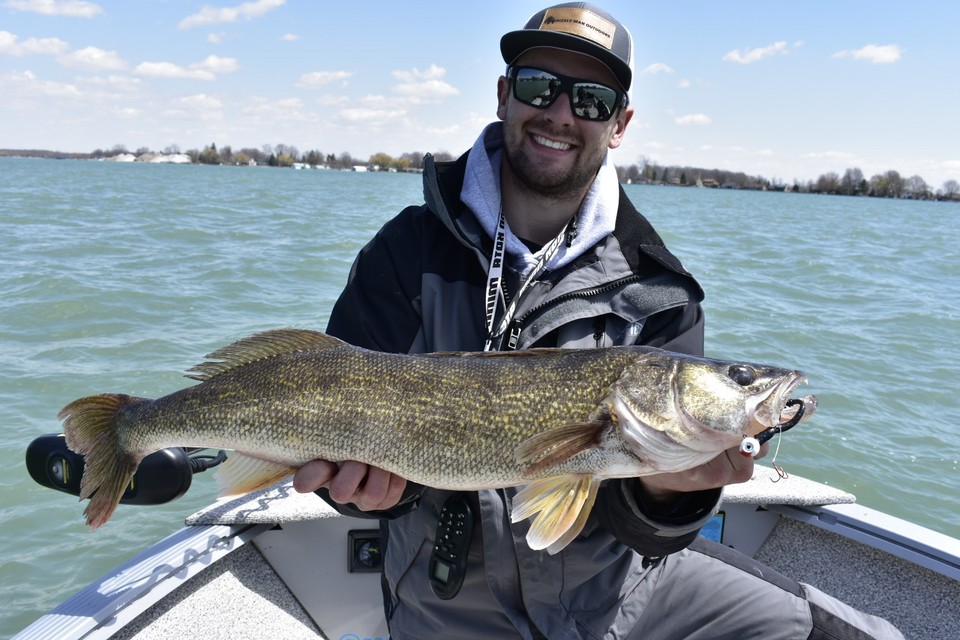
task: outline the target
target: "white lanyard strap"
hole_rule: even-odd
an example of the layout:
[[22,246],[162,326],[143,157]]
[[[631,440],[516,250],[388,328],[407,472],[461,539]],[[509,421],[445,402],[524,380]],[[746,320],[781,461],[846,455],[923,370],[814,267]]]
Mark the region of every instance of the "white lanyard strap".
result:
[[483,351],[489,351],[492,344],[495,316],[499,300],[503,297],[502,286],[503,261],[505,256],[506,228],[505,218],[501,206],[498,223],[495,233],[493,250],[488,268],[488,276],[486,300],[485,305],[486,317],[487,339]]
[[543,247],[539,258],[518,290],[506,307],[500,322],[494,331],[495,316],[498,302],[504,298],[502,281],[506,239],[506,220],[501,206],[498,223],[494,240],[494,247],[488,269],[488,277],[486,303],[487,339],[483,351],[490,351],[494,339],[502,336],[513,321],[519,301],[528,288],[542,273],[556,255],[566,235],[570,223],[553,239]]

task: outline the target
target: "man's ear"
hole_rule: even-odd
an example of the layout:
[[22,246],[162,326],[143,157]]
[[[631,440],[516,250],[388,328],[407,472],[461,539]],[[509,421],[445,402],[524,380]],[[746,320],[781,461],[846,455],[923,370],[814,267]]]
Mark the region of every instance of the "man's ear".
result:
[[498,99],[497,117],[501,120],[505,120],[507,104],[510,96],[510,85],[507,78],[505,76],[501,76],[498,81],[497,89]]
[[622,142],[627,127],[634,113],[634,109],[632,105],[624,109],[615,119],[615,127],[612,133],[611,138],[608,144],[608,148],[613,149],[618,148]]

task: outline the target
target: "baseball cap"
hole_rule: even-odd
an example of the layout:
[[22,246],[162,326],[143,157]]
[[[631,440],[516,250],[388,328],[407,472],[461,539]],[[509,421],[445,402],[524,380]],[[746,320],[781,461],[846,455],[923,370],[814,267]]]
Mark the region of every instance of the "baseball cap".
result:
[[594,57],[609,67],[625,90],[629,90],[632,78],[633,51],[632,38],[625,26],[604,10],[589,3],[574,2],[555,5],[533,15],[522,30],[508,32],[501,39],[500,46],[504,61],[510,66],[525,50],[537,47],[550,47],[574,51]]

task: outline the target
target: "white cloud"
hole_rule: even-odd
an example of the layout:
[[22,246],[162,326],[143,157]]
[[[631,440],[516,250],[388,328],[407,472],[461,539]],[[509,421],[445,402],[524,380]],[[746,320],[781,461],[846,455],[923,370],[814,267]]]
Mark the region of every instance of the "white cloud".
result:
[[446,70],[432,63],[429,68],[421,71],[415,68],[410,70],[398,70],[393,72],[394,77],[402,82],[392,88],[395,92],[407,97],[412,103],[420,103],[438,100],[460,94],[459,90],[441,79],[445,75]]
[[250,20],[257,18],[285,4],[287,0],[255,0],[230,7],[213,7],[206,4],[200,11],[185,18],[178,25],[180,29],[188,29],[211,24],[232,23],[241,19]]
[[222,102],[218,97],[202,94],[187,96],[177,99],[172,107],[164,112],[164,116],[171,118],[184,119],[191,121],[201,121],[207,123],[223,121]]
[[101,76],[95,76],[82,78],[82,84],[94,88],[104,90],[118,91],[126,93],[131,93],[135,92],[140,88],[141,80],[127,75],[109,75],[105,77]]
[[326,95],[320,97],[315,100],[315,104],[316,104],[322,107],[338,107],[353,102],[348,96],[342,96]]
[[207,42],[214,44],[220,44],[223,42],[223,38],[224,34],[222,33],[209,33],[206,38]]
[[301,75],[296,86],[305,87],[315,87],[325,85],[335,81],[346,80],[352,76],[354,72],[342,71],[315,71]]
[[272,101],[264,98],[254,98],[244,105],[243,114],[272,121],[304,121],[309,117],[303,112],[304,102],[298,98],[287,98]]
[[419,70],[415,68],[408,71],[402,70],[397,70],[391,73],[394,77],[403,82],[413,83],[415,82],[440,79],[445,75],[446,71],[444,68],[440,67],[435,64],[431,64],[429,68],[423,71]]
[[729,52],[723,56],[723,61],[744,64],[750,64],[772,56],[785,54],[789,53],[786,41],[779,41],[767,46],[743,51],[736,49]]
[[394,104],[398,101],[392,97],[389,98],[381,94],[367,94],[360,99],[361,102],[367,105],[385,105],[389,103]]
[[7,0],[2,6],[16,10],[37,13],[44,15],[89,18],[102,13],[102,8],[97,4],[80,0]]
[[653,75],[661,73],[670,74],[674,74],[674,69],[664,63],[655,63],[650,65],[643,69],[642,74]]
[[223,58],[215,55],[211,55],[199,63],[194,63],[190,65],[191,69],[207,71],[217,74],[233,73],[241,68],[237,60],[233,58]]
[[235,58],[223,58],[212,55],[200,62],[191,64],[186,68],[171,62],[143,62],[135,68],[134,72],[140,75],[161,78],[176,78],[205,80],[210,81],[216,79],[217,74],[230,73],[237,70],[241,67]]
[[57,38],[31,38],[18,43],[18,36],[7,31],[0,30],[0,54],[15,56],[19,57],[34,54],[43,54],[56,55],[61,54],[69,48],[68,43]]
[[681,79],[683,80],[678,81],[676,86],[679,88],[684,89],[690,88],[691,84],[690,80],[686,79]]
[[423,102],[436,100],[456,95],[460,93],[457,89],[445,82],[440,80],[429,80],[423,82],[397,85],[393,88],[396,92],[409,98],[415,102]]
[[90,46],[59,56],[56,60],[64,67],[80,69],[87,71],[118,71],[128,69],[128,64],[114,51],[108,51],[95,47]]
[[280,37],[281,41],[290,42],[299,40],[299,36],[295,34],[291,33],[287,33]]
[[183,97],[179,99],[179,103],[192,109],[203,110],[209,110],[220,109],[223,105],[221,99],[205,94],[195,94],[197,95]]
[[712,118],[704,114],[697,113],[674,117],[674,122],[679,125],[707,125],[712,124]]
[[842,58],[851,57],[857,60],[864,60],[876,64],[891,64],[899,61],[903,53],[903,49],[898,45],[894,44],[881,46],[872,44],[869,44],[858,50],[844,50],[836,53],[831,57],[838,58]]
[[176,64],[168,62],[143,62],[134,69],[134,72],[139,75],[161,78],[177,78],[207,80],[214,80],[216,76],[212,72],[201,69],[188,69]]
[[111,110],[117,117],[125,119],[135,119],[143,115],[142,110],[131,107],[120,107]]
[[403,120],[406,116],[406,111],[402,110],[358,108],[340,110],[337,115],[339,119],[351,124],[357,123],[367,126],[376,127]]
[[72,99],[80,98],[82,94],[75,85],[41,80],[37,78],[35,74],[29,71],[19,73],[11,73],[5,76],[0,76],[0,92],[8,98],[13,97],[20,99],[34,97],[59,98],[65,97]]
[[355,103],[358,102],[362,104],[367,108],[381,110],[385,109],[389,106],[399,107],[410,106],[416,106],[434,102],[425,99],[420,95],[395,96],[395,95],[388,96],[380,94],[368,94],[357,100],[350,100]]

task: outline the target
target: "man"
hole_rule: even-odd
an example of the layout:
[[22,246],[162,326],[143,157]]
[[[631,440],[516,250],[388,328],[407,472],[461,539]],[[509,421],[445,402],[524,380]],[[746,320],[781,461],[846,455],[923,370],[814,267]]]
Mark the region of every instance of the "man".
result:
[[[391,352],[417,352],[524,348],[536,346],[588,347],[638,343],[700,355],[703,350],[702,290],[621,190],[607,153],[620,145],[634,111],[627,100],[632,75],[632,41],[627,29],[605,11],[585,3],[568,3],[538,12],[522,30],[505,34],[500,45],[508,72],[498,80],[498,122],[487,127],[467,154],[451,164],[428,161],[424,171],[425,205],[407,208],[387,224],[360,253],[329,321],[328,332],[356,345]],[[582,533],[557,556],[530,550],[525,541],[528,522],[510,524],[510,504],[516,489],[482,491],[462,496],[415,485],[387,472],[359,463],[309,462],[295,476],[297,491],[317,491],[344,513],[383,518],[385,610],[393,638],[672,638],[803,638],[827,631],[844,638],[862,628],[876,637],[901,637],[883,621],[860,614],[799,583],[737,566],[751,561],[696,539],[699,530],[718,508],[722,486],[751,478],[754,460],[730,451],[691,471],[606,482]],[[462,584],[448,584],[431,559],[444,506],[469,511],[476,525],[460,539],[467,560]]]

